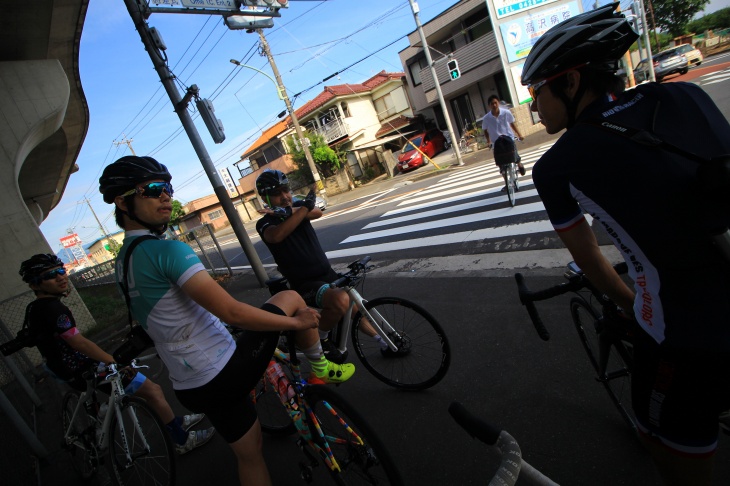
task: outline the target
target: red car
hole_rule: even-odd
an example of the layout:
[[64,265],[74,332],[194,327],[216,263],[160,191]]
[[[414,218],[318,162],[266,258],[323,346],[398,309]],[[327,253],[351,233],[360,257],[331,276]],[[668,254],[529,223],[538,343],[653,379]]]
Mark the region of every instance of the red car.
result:
[[441,131],[437,129],[433,129],[426,132],[423,132],[413,137],[407,142],[399,153],[397,166],[401,173],[423,166],[428,161],[423,158],[421,151],[430,158],[448,148],[446,139]]

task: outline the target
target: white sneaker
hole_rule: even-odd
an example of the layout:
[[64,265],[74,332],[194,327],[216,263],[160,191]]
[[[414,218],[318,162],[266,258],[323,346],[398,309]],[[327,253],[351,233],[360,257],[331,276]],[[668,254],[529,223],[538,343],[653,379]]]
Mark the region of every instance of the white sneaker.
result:
[[212,426],[211,428],[189,432],[188,437],[184,445],[176,445],[176,452],[181,455],[187,453],[211,440],[215,433],[215,430]]
[[185,415],[182,422],[181,426],[183,430],[187,431],[193,426],[200,422],[205,416],[205,414],[193,414],[189,415]]

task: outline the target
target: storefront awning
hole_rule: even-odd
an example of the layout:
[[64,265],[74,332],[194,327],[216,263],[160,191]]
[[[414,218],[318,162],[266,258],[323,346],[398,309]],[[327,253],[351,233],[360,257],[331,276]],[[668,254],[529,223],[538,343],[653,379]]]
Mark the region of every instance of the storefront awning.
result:
[[406,137],[416,132],[417,131],[410,131],[406,133],[397,134],[382,138],[378,139],[360,146],[354,147],[353,150],[357,150],[375,147],[380,146],[391,141],[398,139],[402,137]]

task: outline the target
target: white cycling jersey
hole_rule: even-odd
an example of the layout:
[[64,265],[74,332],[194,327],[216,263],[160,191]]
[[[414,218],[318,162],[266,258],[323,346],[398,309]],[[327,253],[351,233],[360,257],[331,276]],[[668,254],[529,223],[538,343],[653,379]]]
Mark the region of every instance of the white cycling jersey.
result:
[[[178,241],[150,239],[142,242],[134,249],[129,264],[130,277],[128,281],[132,316],[144,328],[155,343],[156,349],[168,369],[173,388],[179,390],[200,387],[214,378],[229,360],[236,347],[232,337],[217,318],[190,298],[181,288],[192,276],[206,270],[194,252],[187,244]],[[135,238],[151,233],[146,230],[126,231],[124,242],[116,262],[117,282],[123,277],[123,262],[129,245]]]

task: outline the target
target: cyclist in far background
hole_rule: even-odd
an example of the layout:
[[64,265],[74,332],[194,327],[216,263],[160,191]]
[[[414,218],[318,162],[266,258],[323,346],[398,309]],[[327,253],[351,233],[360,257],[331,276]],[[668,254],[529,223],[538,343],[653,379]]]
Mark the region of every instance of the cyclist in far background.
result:
[[[82,335],[76,326],[72,311],[60,301],[69,293],[68,278],[63,263],[55,254],[36,254],[21,264],[19,274],[35,293],[36,297],[25,309],[28,326],[48,369],[58,378],[67,382],[71,387],[80,391],[86,391],[86,382],[82,374],[101,363],[109,364],[114,362],[114,358],[95,343]],[[203,413],[176,417],[166,399],[160,386],[138,372],[126,373],[123,380],[125,392],[145,399],[167,427],[179,453],[184,454],[209,441],[214,435],[214,428],[186,432],[205,417]]]
[[[488,99],[489,110],[482,120],[482,128],[486,138],[487,146],[491,148],[493,144],[501,136],[507,137],[512,146],[514,146],[514,138],[517,137],[520,141],[524,139],[515,125],[515,119],[512,113],[506,106],[501,106],[498,95],[491,95]],[[518,169],[521,175],[525,175],[525,169],[515,147],[514,151],[517,162]]]
[[[532,107],[550,135],[568,129],[533,167],[533,180],[555,229],[576,262],[595,285],[629,314],[633,313],[639,325],[633,343],[632,402],[642,440],[667,485],[711,485],[712,462],[718,439],[718,416],[730,406],[730,263],[715,244],[710,229],[727,225],[730,215],[708,200],[711,196],[697,177],[700,163],[670,149],[642,144],[622,134],[631,128],[708,159],[730,153],[730,124],[702,88],[692,83],[647,83],[625,92],[622,80],[616,74],[619,60],[639,36],[622,14],[615,13],[618,2],[570,18],[547,31],[535,43],[523,67],[522,78],[534,101]],[[591,214],[594,225],[605,230],[625,259],[634,288],[628,287],[603,255],[583,211]]]

